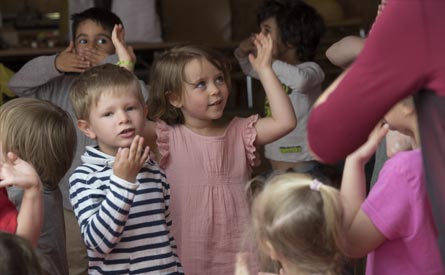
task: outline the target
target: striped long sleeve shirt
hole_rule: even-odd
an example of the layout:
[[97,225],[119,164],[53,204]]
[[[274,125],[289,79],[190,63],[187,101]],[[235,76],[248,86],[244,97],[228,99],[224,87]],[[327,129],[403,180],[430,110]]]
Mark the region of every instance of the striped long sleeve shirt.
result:
[[126,181],[113,174],[114,157],[104,154],[95,147],[87,146],[86,151],[82,157],[83,164],[74,170],[70,178],[70,199],[86,245],[89,259],[89,274],[182,274],[182,268],[176,253],[176,244],[170,233],[171,222],[169,212],[170,191],[163,172],[154,161],[150,160],[146,162],[137,177],[136,183]]

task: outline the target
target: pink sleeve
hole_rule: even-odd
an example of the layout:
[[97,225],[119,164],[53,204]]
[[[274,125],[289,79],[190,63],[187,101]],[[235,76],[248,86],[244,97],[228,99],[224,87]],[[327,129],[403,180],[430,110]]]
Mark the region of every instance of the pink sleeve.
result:
[[255,127],[255,123],[258,121],[259,117],[257,114],[249,117],[245,119],[246,121],[245,126],[243,130],[242,135],[245,147],[246,155],[248,162],[250,166],[255,166],[256,154],[255,155],[256,149],[254,143],[256,139],[257,133]]
[[343,159],[366,141],[368,134],[378,122],[394,104],[409,95],[419,91],[424,84],[424,76],[427,60],[427,52],[425,27],[422,23],[421,2],[417,0],[414,5],[409,5],[404,1],[389,1],[384,11],[378,19],[361,53],[337,88],[330,94],[326,101],[313,109],[309,118],[307,127],[309,147],[324,162],[333,163]]
[[160,120],[159,119],[156,123],[155,129],[157,137],[157,141],[156,139],[158,149],[160,154],[159,166],[163,169],[164,169],[166,164],[167,164],[169,156],[170,143],[169,138],[169,134],[170,126],[167,125],[164,121]]
[[412,228],[410,224],[413,218],[412,217],[413,212],[411,200],[411,193],[414,191],[409,183],[411,177],[403,168],[403,162],[410,160],[405,159],[400,159],[400,155],[396,155],[387,161],[381,171],[375,185],[361,207],[361,208],[383,235],[390,240],[402,237],[407,236]]
[[17,220],[18,212],[15,206],[9,199],[5,188],[1,188],[0,191],[0,231],[9,232],[7,233],[15,234],[17,226]]

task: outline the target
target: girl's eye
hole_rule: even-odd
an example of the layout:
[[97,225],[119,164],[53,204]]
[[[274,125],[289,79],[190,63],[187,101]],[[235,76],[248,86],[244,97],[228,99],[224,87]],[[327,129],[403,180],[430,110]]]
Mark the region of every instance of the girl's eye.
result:
[[220,77],[217,77],[215,81],[217,85],[225,84],[225,80],[223,76],[218,76]]
[[104,38],[99,39],[97,40],[97,44],[107,44],[108,42],[108,40]]
[[110,112],[106,112],[108,113],[104,113],[103,116],[104,117],[108,117],[112,115],[114,113]]
[[200,81],[202,82],[198,82],[196,85],[196,88],[205,88],[206,84],[204,81]]
[[89,42],[85,39],[79,39],[78,42],[78,44],[86,44]]
[[128,108],[125,110],[130,111],[137,109],[135,108],[137,107],[132,106],[128,106],[130,107],[126,107]]

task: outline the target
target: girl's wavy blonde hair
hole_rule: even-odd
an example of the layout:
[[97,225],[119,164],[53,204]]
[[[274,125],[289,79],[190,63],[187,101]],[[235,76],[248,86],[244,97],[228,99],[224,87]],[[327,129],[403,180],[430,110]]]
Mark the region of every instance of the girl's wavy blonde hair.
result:
[[[263,190],[253,199],[252,212],[253,232],[260,250],[260,257],[262,261],[267,260],[261,264],[270,264],[271,262],[267,255],[269,250],[267,243],[271,245],[278,254],[294,265],[300,270],[309,274],[340,274],[343,262],[340,248],[343,243],[342,222],[343,212],[338,189],[322,184],[319,191],[311,189],[310,185],[313,180],[308,174],[286,173],[271,178],[265,184]],[[256,183],[251,187],[257,189],[259,181],[255,179]],[[248,193],[259,193],[256,191],[252,192],[248,190]]]
[[192,60],[207,60],[219,70],[222,71],[227,84],[230,90],[230,66],[225,61],[222,55],[218,52],[205,46],[197,45],[184,45],[175,47],[160,54],[155,60],[150,73],[150,91],[147,103],[148,107],[148,118],[152,120],[160,119],[171,125],[180,124],[184,124],[184,118],[181,110],[170,104],[169,97],[173,95],[180,99],[186,83],[186,78],[184,70],[185,66]]

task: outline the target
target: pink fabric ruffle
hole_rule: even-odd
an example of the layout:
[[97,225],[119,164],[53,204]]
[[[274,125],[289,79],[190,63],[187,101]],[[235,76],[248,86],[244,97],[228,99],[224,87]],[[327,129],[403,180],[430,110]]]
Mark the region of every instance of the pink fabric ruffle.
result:
[[247,126],[242,134],[243,139],[245,146],[246,156],[250,166],[255,166],[255,160],[257,156],[256,157],[255,151],[256,153],[256,148],[254,145],[254,143],[256,139],[257,133],[255,127],[255,123],[257,122],[259,118],[258,114],[251,116],[247,118]]
[[160,154],[159,166],[163,169],[165,169],[165,165],[166,165],[169,159],[170,144],[169,137],[169,128],[170,126],[165,123],[165,122],[161,120],[157,120],[156,123],[155,130],[157,137],[157,144],[158,150]]

